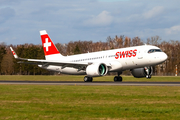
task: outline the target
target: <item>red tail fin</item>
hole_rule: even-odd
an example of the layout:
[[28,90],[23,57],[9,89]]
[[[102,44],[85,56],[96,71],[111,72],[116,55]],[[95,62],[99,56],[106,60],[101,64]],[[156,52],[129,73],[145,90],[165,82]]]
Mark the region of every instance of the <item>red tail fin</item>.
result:
[[40,31],[40,32],[42,43],[42,44],[44,51],[45,56],[56,54],[60,54],[60,52],[59,52],[54,44],[48,35],[46,31],[47,30],[44,30]]

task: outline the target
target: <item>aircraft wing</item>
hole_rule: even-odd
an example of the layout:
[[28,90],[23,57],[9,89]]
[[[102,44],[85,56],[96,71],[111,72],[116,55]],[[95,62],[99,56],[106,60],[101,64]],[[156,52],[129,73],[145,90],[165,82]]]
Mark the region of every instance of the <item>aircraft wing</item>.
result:
[[50,60],[52,61],[48,60],[33,59],[30,59],[22,58],[18,57],[18,56],[15,52],[11,46],[10,48],[13,54],[15,59],[19,60],[23,60],[24,61],[20,61],[17,63],[31,64],[38,65],[42,65],[44,67],[50,65],[61,66],[62,68],[69,67],[73,67],[78,69],[81,68],[85,67],[91,64],[93,63],[89,63],[85,62],[87,63],[83,62],[85,63],[75,62],[77,63],[73,62],[61,61],[57,60],[59,61],[55,60],[57,61]]
[[63,68],[67,67],[71,67],[79,69],[81,69],[81,70],[87,66],[93,63],[76,63],[72,62],[58,61],[51,61],[43,60],[31,59],[27,59],[28,62],[24,61],[20,61],[17,63],[31,64],[38,65],[42,65],[44,67],[51,65],[60,66]]
[[[58,60],[59,61],[55,60],[51,60],[31,59],[22,58],[18,57],[14,50],[13,51],[12,47],[10,47],[11,50],[15,58],[15,59],[19,60],[23,60],[24,61],[20,61],[17,63],[31,64],[38,65],[42,65],[44,67],[51,65],[60,66],[63,68],[67,67],[71,67],[76,68],[80,70],[82,70],[89,65],[93,64],[93,62],[70,62]],[[111,65],[107,63],[106,65],[108,66],[112,66]]]
[[79,63],[75,62],[77,63],[73,62],[61,61],[57,60],[59,61],[50,60],[52,61],[45,60],[31,59],[27,59],[27,61],[32,62],[34,62],[40,65],[48,64],[49,65],[53,65],[62,66],[67,65],[67,67],[74,67],[72,66],[79,64],[77,65],[86,66],[93,63]]

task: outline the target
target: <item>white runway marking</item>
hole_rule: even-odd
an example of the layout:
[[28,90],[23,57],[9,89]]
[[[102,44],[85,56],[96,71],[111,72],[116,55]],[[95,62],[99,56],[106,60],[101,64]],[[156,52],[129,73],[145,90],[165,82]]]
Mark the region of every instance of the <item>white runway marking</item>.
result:
[[90,86],[180,86],[180,82],[95,82],[97,81],[93,82],[89,82],[73,81],[0,81],[0,84],[8,84],[25,85],[80,85],[87,86],[85,85]]

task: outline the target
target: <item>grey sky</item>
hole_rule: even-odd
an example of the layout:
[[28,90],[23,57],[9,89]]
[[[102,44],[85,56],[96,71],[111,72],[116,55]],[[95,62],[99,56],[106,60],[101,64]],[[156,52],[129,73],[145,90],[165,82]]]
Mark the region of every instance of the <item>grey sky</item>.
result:
[[66,1],[62,0],[30,0],[32,1],[24,0],[16,0],[15,2],[11,0],[0,0],[0,35],[1,39],[0,42],[4,42],[7,44],[22,44],[26,43],[41,44],[41,42],[39,34],[39,30],[46,30],[52,39],[56,43],[67,43],[70,41],[85,40],[102,41],[106,41],[107,36],[115,37],[115,35],[124,35],[132,38],[138,36],[144,40],[152,36],[158,35],[164,40],[180,40],[180,6],[179,8],[180,2],[179,0],[150,0],[152,1],[144,0],[77,0],[79,1],[70,0]]

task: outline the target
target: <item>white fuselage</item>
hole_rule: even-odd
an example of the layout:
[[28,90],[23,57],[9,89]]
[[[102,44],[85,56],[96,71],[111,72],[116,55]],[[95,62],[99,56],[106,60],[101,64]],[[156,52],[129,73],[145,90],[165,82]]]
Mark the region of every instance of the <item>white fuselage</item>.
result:
[[[57,58],[59,57],[53,55],[48,57],[53,60],[59,60],[68,62],[81,63],[87,63],[91,64],[98,63],[103,63],[110,67],[108,72],[114,72],[123,71],[125,70],[139,68],[147,66],[152,66],[163,63],[167,58],[167,55],[163,52],[162,51],[158,52],[154,52],[148,53],[149,50],[153,49],[157,49],[161,50],[158,47],[149,45],[144,45],[142,46],[130,47],[118,49],[109,50],[97,52],[87,53],[83,54],[75,55],[61,57]],[[86,70],[79,70],[73,67],[59,66],[51,65],[43,67],[40,64],[39,67],[41,67],[45,69],[59,72],[67,74],[78,74],[76,75],[82,74],[86,74]]]

